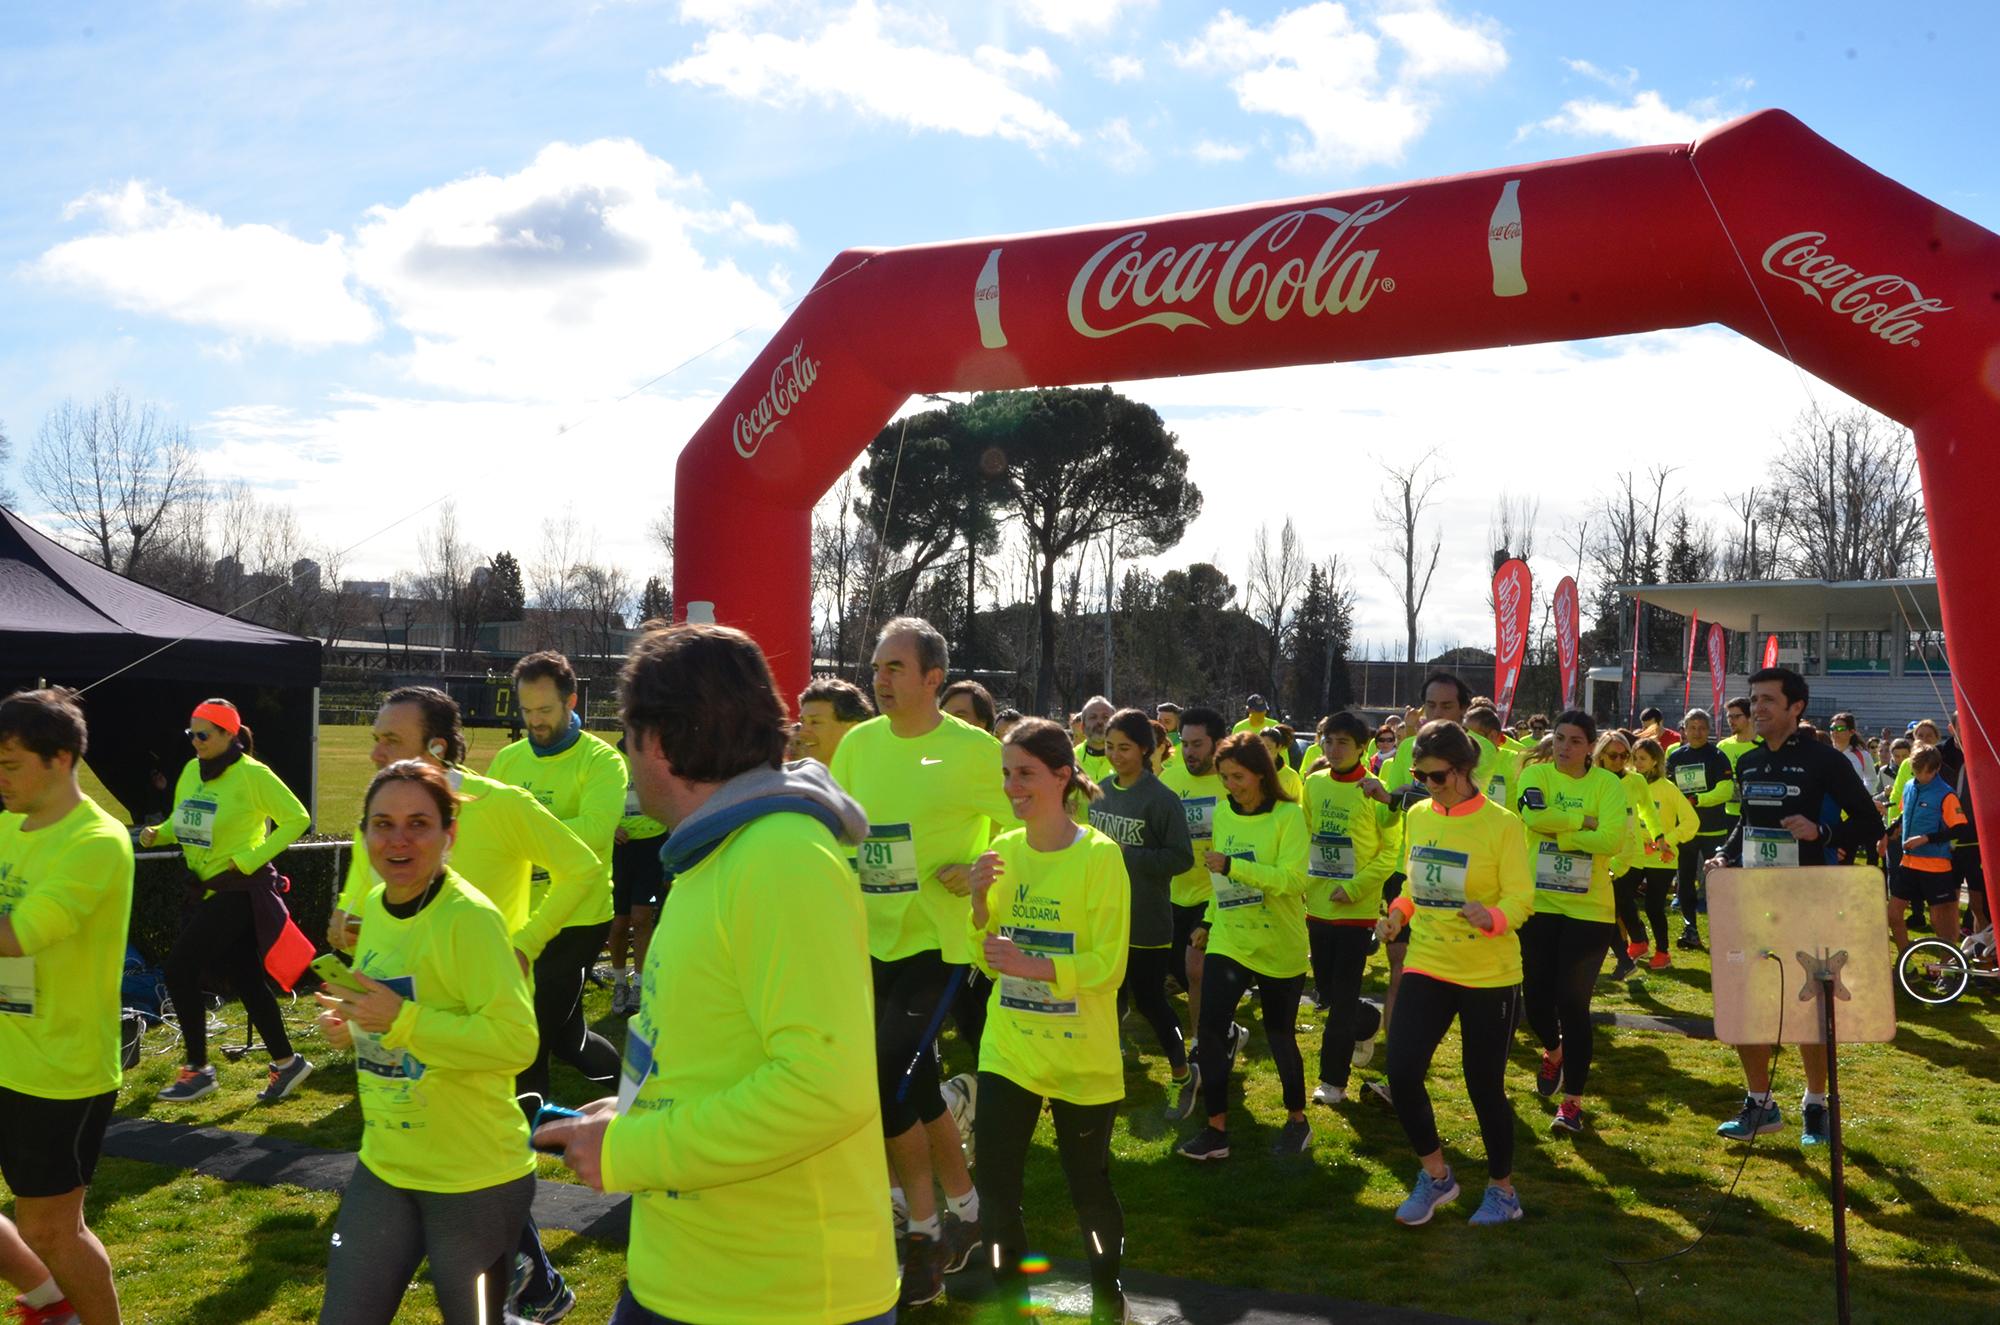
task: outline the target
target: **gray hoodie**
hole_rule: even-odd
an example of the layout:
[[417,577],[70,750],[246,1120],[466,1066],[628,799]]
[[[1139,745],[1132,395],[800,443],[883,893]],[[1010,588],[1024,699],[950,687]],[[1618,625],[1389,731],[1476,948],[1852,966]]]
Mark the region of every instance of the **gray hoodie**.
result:
[[860,805],[834,782],[824,765],[812,760],[796,760],[777,769],[758,767],[723,782],[701,807],[673,829],[660,855],[669,877],[687,870],[711,853],[730,833],[759,817],[775,813],[803,813],[823,823],[841,842],[852,847],[867,838],[868,820]]
[[1132,891],[1130,946],[1161,947],[1173,943],[1171,888],[1173,878],[1193,868],[1194,858],[1185,813],[1180,798],[1149,770],[1132,787],[1120,789],[1112,777],[1099,784],[1104,794],[1088,807],[1091,825],[1121,845]]

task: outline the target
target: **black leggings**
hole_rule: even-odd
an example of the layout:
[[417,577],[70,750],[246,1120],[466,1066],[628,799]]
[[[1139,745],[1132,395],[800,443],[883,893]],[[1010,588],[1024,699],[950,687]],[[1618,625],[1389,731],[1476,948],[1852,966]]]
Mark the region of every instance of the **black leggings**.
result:
[[1420,1158],[1442,1148],[1425,1079],[1436,1050],[1455,1017],[1459,1020],[1464,1082],[1477,1118],[1491,1178],[1499,1179],[1511,1176],[1515,1118],[1504,1084],[1508,1049],[1518,1013],[1517,987],[1477,988],[1456,985],[1419,972],[1405,971],[1398,994],[1397,1015],[1391,1024],[1387,1047],[1387,1073],[1394,1108],[1411,1144]]
[[585,1021],[582,999],[586,975],[602,949],[609,921],[563,928],[550,941],[533,965],[534,985],[533,998],[539,1041],[534,1061],[517,1077],[517,1094],[539,1096],[540,1100],[522,1103],[531,1120],[540,1102],[547,1100],[550,1088],[549,1067],[551,1054],[570,1064],[592,1082],[603,1086],[617,1081],[621,1068],[621,1055],[604,1037],[591,1030]]
[[461,1193],[434,1193],[393,1187],[358,1162],[341,1201],[329,1254],[326,1289],[319,1318],[321,1325],[389,1325],[397,1316],[400,1303],[421,1262],[428,1258],[442,1325],[475,1325],[479,1322],[500,1322],[504,1316],[517,1237],[534,1195],[535,1180],[532,1174],[492,1187]]
[[1675,872],[1677,905],[1681,918],[1688,927],[1696,926],[1698,911],[1698,887],[1702,863],[1717,852],[1725,839],[1721,836],[1698,836],[1680,846]]
[[967,966],[953,1004],[952,1019],[957,1028],[960,1039],[969,1047],[976,1065],[994,982],[975,967]]
[[1296,1021],[1305,975],[1280,978],[1257,973],[1234,959],[1211,951],[1205,955],[1197,1053],[1201,1069],[1203,1105],[1211,1117],[1227,1111],[1229,1076],[1228,1047],[1235,1009],[1254,980],[1270,1052],[1280,1079],[1285,1109],[1294,1112],[1303,1111],[1306,1103],[1302,1056],[1296,1041]]
[[1608,922],[1587,921],[1552,912],[1533,914],[1519,933],[1523,967],[1522,991],[1527,1021],[1546,1050],[1562,1052],[1562,1090],[1571,1096],[1584,1093],[1594,1048],[1594,1036],[1590,1016],[1591,996],[1606,955],[1616,937],[1616,926]]
[[1322,1000],[1325,1024],[1320,1051],[1318,1080],[1344,1089],[1349,1079],[1352,1055],[1362,1023],[1359,996],[1373,932],[1371,927],[1308,922],[1307,928],[1311,946],[1312,973]]
[[[979,1073],[978,1108],[974,1121],[982,1220],[1001,1301],[1024,1311],[1028,1303],[1028,1282],[1019,1264],[1029,1250],[1022,1209],[1026,1157],[1043,1105],[1043,1098],[1004,1076],[984,1070]],[[1050,1099],[1056,1145],[1084,1241],[1095,1298],[1102,1304],[1117,1300],[1124,1235],[1123,1213],[1110,1179],[1111,1138],[1119,1102],[1085,1105]]]
[[267,982],[258,944],[250,897],[245,891],[211,893],[189,911],[163,967],[167,989],[179,1018],[188,1067],[207,1067],[207,1010],[203,989],[204,971],[211,971],[226,978],[274,1059],[291,1057],[293,1050],[275,998]]
[[938,950],[932,949],[888,961],[871,958],[876,1020],[876,1067],[884,1137],[898,1137],[920,1123],[928,1123],[945,1112],[934,1045],[948,998],[955,998],[952,974],[971,969],[947,965]]
[[1187,1064],[1185,1042],[1179,1019],[1173,1010],[1166,994],[1165,981],[1172,954],[1172,948],[1147,948],[1133,947],[1128,949],[1128,963],[1124,981],[1119,988],[1117,1006],[1121,1021],[1129,1003],[1134,1003],[1155,1033],[1175,1075],[1183,1074]]
[[1676,872],[1673,868],[1630,869],[1613,881],[1616,911],[1628,942],[1648,944],[1647,929],[1640,912],[1642,896],[1647,917],[1652,923],[1653,947],[1664,952],[1666,946],[1668,893],[1674,888]]

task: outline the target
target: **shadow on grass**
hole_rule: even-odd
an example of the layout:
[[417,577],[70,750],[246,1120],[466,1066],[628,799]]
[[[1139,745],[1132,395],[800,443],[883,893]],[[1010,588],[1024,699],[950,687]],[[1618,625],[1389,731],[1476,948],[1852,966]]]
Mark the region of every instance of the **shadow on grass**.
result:
[[302,1212],[279,1212],[252,1220],[230,1265],[230,1276],[187,1306],[184,1318],[191,1321],[247,1321],[257,1319],[273,1304],[282,1288],[292,1281],[311,1282],[324,1279],[327,1241],[334,1215],[322,1217]]

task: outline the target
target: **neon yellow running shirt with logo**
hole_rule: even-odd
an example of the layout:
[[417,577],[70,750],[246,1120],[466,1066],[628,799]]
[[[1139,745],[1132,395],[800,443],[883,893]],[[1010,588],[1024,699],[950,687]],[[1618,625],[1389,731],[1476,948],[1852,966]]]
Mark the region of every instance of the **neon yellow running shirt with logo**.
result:
[[[1403,969],[1464,987],[1489,988],[1516,985],[1522,977],[1517,929],[1538,906],[1522,821],[1482,796],[1445,810],[1429,799],[1416,805],[1403,818],[1409,848],[1403,865],[1409,882],[1391,907],[1405,918],[1410,938]],[[1461,913],[1468,899],[1500,912],[1502,923],[1490,934],[1473,926]]]
[[[1715,742],[1716,747],[1729,761],[1733,773],[1742,755],[1759,744],[1757,738],[1738,738],[1732,735]],[[1740,817],[1740,787],[1739,794],[1731,797],[1727,803],[1727,812],[1732,817]]]
[[908,739],[896,736],[886,715],[855,725],[836,750],[829,772],[862,805],[870,824],[869,837],[856,851],[856,871],[868,914],[870,954],[885,962],[937,948],[948,963],[965,964],[970,960],[967,942],[968,899],[951,894],[935,875],[947,864],[970,865],[985,849],[992,833],[1018,822],[1003,791],[1000,743],[988,733],[946,716],[926,734]]
[[[456,768],[447,774],[463,799],[458,808],[458,832],[451,859],[452,871],[493,902],[507,924],[515,945],[533,961],[562,926],[531,911],[531,872],[538,867],[548,873],[553,883],[544,896],[562,899],[592,888],[601,868],[595,853],[525,790]],[[348,915],[358,915],[368,890],[382,882],[370,866],[364,839],[357,839],[339,905]]]
[[105,1094],[121,1086],[120,1031],[121,985],[134,878],[133,851],[127,828],[87,796],[57,822],[29,833],[20,814],[0,814],[0,916],[11,920],[23,957],[0,960],[0,1087],[45,1099],[76,1100]]
[[[1001,855],[1003,872],[988,894],[989,924],[968,934],[973,963],[994,979],[979,1054],[979,1070],[998,1074],[1040,1096],[1086,1105],[1116,1102],[1124,1097],[1124,1073],[1118,1033],[1117,994],[1124,977],[1129,949],[1130,887],[1121,847],[1097,829],[1080,828],[1070,847],[1046,853],[1029,847],[1024,828],[995,837],[989,849]],[[1009,937],[1023,951],[1050,959],[1056,973],[1052,981],[1001,975],[984,960],[982,943],[989,933]]]
[[[1304,778],[1304,811],[1310,835],[1306,915],[1321,920],[1373,920],[1380,912],[1383,887],[1398,863],[1393,843],[1385,839],[1380,825],[1379,806],[1360,792],[1360,779],[1342,780],[1326,769]],[[1336,887],[1350,899],[1343,902],[1333,898]]]
[[537,1036],[532,997],[502,916],[489,900],[448,870],[443,887],[425,907],[405,920],[385,909],[386,886],[376,885],[364,900],[354,968],[394,989],[406,1000],[387,1032],[369,1033],[352,1022],[357,1087],[364,1123],[359,1159],[382,1181],[398,1188],[441,1193],[468,1192],[512,1181],[535,1170],[526,1121],[515,1099],[515,1078],[533,1059]]
[[232,868],[246,874],[255,873],[303,835],[312,821],[304,806],[268,766],[245,754],[215,779],[202,782],[198,760],[187,762],[176,783],[173,812],[155,829],[157,844],[178,844],[190,869],[204,882]]
[[1226,801],[1226,793],[1220,776],[1214,772],[1198,776],[1189,772],[1184,759],[1176,759],[1158,774],[1161,781],[1181,799],[1195,859],[1192,869],[1172,879],[1171,900],[1175,906],[1205,905],[1211,893],[1209,873],[1202,861],[1203,854],[1210,849],[1217,806]]
[[627,778],[625,761],[614,746],[583,730],[574,744],[559,754],[538,757],[527,738],[504,746],[494,757],[485,776],[523,789],[574,833],[597,858],[600,867],[591,879],[560,881],[538,869],[531,874],[531,925],[528,935],[537,954],[560,929],[591,925],[611,920],[613,908],[610,861],[616,827],[624,814]]
[[619,1112],[603,1136],[603,1189],[633,1193],[627,1271],[631,1293],[642,1307],[670,1319],[728,1325],[844,1325],[886,1312],[897,1299],[897,1268],[875,1074],[875,1034],[864,909],[844,849],[820,821],[783,812],[754,819],[677,877],[664,902],[643,970],[641,1005],[629,1024]]
[[1243,816],[1226,799],[1218,806],[1212,850],[1231,859],[1228,876],[1213,875],[1205,918],[1211,927],[1205,951],[1227,956],[1259,974],[1282,979],[1303,974],[1309,965],[1304,895],[1308,883],[1309,829],[1299,804],[1279,800],[1266,812]]
[[[1630,806],[1624,782],[1608,770],[1592,765],[1579,777],[1569,777],[1551,762],[1524,768],[1515,795],[1526,837],[1523,853],[1534,890],[1534,910],[1590,921],[1613,922],[1615,905],[1612,883],[1612,862],[1626,847]],[[1596,827],[1585,829],[1584,819],[1595,818]]]

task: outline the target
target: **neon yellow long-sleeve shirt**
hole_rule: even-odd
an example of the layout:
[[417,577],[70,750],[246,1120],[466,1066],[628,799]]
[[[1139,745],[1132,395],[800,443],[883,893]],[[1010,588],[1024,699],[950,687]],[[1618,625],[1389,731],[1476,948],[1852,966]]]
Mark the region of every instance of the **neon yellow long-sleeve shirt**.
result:
[[1657,856],[1648,854],[1646,848],[1665,836],[1648,783],[1643,776],[1629,768],[1619,776],[1626,798],[1629,814],[1624,845],[1612,863],[1612,875],[1614,879],[1628,870],[1648,867]]
[[1161,781],[1181,799],[1194,854],[1194,863],[1190,870],[1174,877],[1171,888],[1172,903],[1178,906],[1204,905],[1210,897],[1209,873],[1201,859],[1211,847],[1216,807],[1226,801],[1226,793],[1219,775],[1213,771],[1197,777],[1188,771],[1184,760],[1177,759],[1158,775]]
[[405,1000],[389,1030],[376,1036],[352,1023],[357,1087],[365,1124],[359,1160],[385,1182],[400,1188],[443,1193],[467,1192],[504,1183],[534,1171],[526,1123],[515,1097],[515,1077],[534,1057],[536,1030],[533,1002],[503,919],[489,900],[448,870],[443,887],[429,903],[408,919],[393,915],[384,907],[386,888],[378,883],[366,896],[354,968],[393,987]]
[[[1041,852],[1030,847],[1023,828],[999,835],[988,849],[1000,855],[1004,872],[988,894],[988,924],[972,927],[969,940],[973,964],[995,980],[979,1052],[980,1071],[994,1072],[1039,1095],[1079,1104],[1108,1104],[1124,1097],[1124,1074],[1118,1039],[1117,992],[1124,979],[1129,949],[1131,896],[1122,849],[1101,831],[1084,828],[1063,851]],[[992,933],[1009,937],[1022,949],[1050,959],[1056,976],[1050,983],[999,974],[983,957],[983,939]]]
[[523,789],[567,827],[596,857],[599,869],[589,877],[571,875],[560,879],[538,868],[530,873],[530,920],[522,935],[527,945],[522,949],[535,957],[561,929],[607,922],[612,916],[610,861],[615,831],[624,814],[627,778],[625,761],[613,746],[585,730],[569,748],[552,756],[538,756],[527,738],[510,744],[496,754],[485,775],[492,780]]
[[190,869],[204,882],[232,868],[247,875],[262,868],[305,833],[311,823],[309,812],[269,767],[245,754],[215,779],[203,782],[198,761],[188,761],[178,777],[174,794],[174,811],[156,829],[156,843],[179,844]]
[[1303,974],[1309,964],[1304,902],[1310,833],[1300,805],[1280,800],[1261,813],[1240,815],[1227,798],[1217,808],[1212,850],[1230,859],[1228,876],[1213,875],[1205,918],[1211,927],[1206,950],[1232,958],[1259,974],[1281,979]]
[[[1591,921],[1612,922],[1615,916],[1612,863],[1625,848],[1630,806],[1623,781],[1607,770],[1592,766],[1580,777],[1570,777],[1553,764],[1537,764],[1523,770],[1516,796],[1526,837],[1525,848],[1535,891],[1535,909]],[[1595,819],[1596,827],[1584,828],[1585,818]]]
[[1392,844],[1384,840],[1377,804],[1360,793],[1360,775],[1366,771],[1359,764],[1347,778],[1326,770],[1310,775],[1304,781],[1304,811],[1310,834],[1306,915],[1321,920],[1374,920],[1380,912],[1383,884],[1399,863]]
[[[1761,744],[1754,736],[1750,738],[1738,738],[1732,735],[1715,742],[1716,748],[1723,753],[1729,762],[1733,773],[1743,754]],[[1740,795],[1733,794],[1727,804],[1730,817],[1739,817],[1741,812]]]
[[1641,862],[1641,868],[1669,868],[1677,865],[1680,847],[1694,839],[1700,827],[1700,821],[1695,805],[1665,776],[1647,782],[1666,853],[1663,858],[1657,853]]
[[801,814],[774,814],[752,821],[675,879],[647,955],[640,1008],[628,1027],[626,1091],[641,1074],[633,1100],[606,1129],[601,1166],[605,1190],[634,1193],[627,1270],[631,1292],[643,1307],[672,1319],[728,1325],[841,1325],[885,1312],[897,1298],[897,1273],[875,1075],[875,1037],[864,907],[844,850],[823,825]]
[[[594,852],[526,790],[455,768],[447,774],[462,799],[458,812],[458,834],[452,857],[453,871],[493,902],[507,924],[515,945],[533,961],[562,926],[548,908],[592,888],[602,865]],[[381,882],[369,864],[364,841],[357,838],[339,905],[345,913],[358,916],[369,889]],[[552,884],[544,893],[541,910],[532,911],[531,872],[538,869],[546,873]]]
[[[1391,905],[1409,925],[1409,944],[1403,969],[1473,988],[1505,987],[1521,981],[1521,962],[1517,930],[1535,909],[1539,896],[1534,889],[1525,830],[1516,816],[1481,796],[1446,809],[1429,800],[1417,804],[1403,817],[1409,847],[1404,866],[1409,886]],[[1491,934],[1474,927],[1461,913],[1466,901],[1476,901],[1499,913],[1501,921]]]
[[115,1090],[123,1083],[120,1053],[120,994],[134,877],[132,844],[124,826],[87,796],[57,822],[31,832],[23,831],[24,815],[0,814],[0,917],[10,921],[23,956],[10,961],[11,976],[0,996],[0,1087],[47,1099],[81,1100]]

